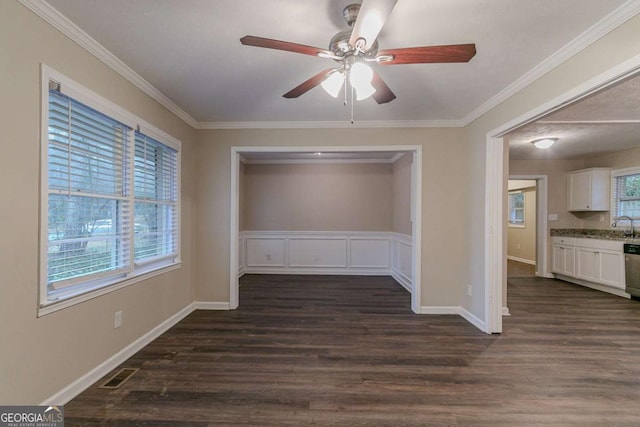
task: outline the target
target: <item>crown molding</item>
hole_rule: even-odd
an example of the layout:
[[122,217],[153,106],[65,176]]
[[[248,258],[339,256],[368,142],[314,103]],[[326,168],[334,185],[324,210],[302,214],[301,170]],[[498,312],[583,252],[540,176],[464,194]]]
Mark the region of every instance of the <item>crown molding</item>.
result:
[[461,122],[466,126],[521,90],[557,67],[561,64],[581,51],[588,46],[636,15],[640,12],[640,0],[629,0],[609,14],[536,66],[463,118]]
[[244,161],[241,160],[242,163],[250,165],[265,165],[298,164],[394,164],[394,159],[388,159],[368,158],[364,158],[352,159],[295,159],[277,158],[266,160],[267,159],[256,160],[244,159]]
[[129,67],[98,42],[81,29],[44,0],[18,0],[19,2],[87,51],[130,82],[139,89],[155,100],[192,127],[196,129],[197,121],[166,96]]
[[640,0],[629,0],[529,71],[463,118],[455,120],[402,120],[380,121],[313,121],[259,122],[255,121],[239,122],[198,122],[171,100],[109,51],[44,0],[17,0],[22,4],[79,45],[195,129],[210,130],[241,129],[310,129],[333,128],[438,128],[447,127],[456,128],[466,126],[587,47],[594,42],[636,15],[640,12]]
[[281,122],[277,121],[269,122],[198,122],[195,128],[198,129],[218,130],[233,129],[309,129],[332,128],[423,128],[462,127],[466,124],[459,120],[397,120],[395,121],[356,121],[352,123],[349,121],[293,121]]

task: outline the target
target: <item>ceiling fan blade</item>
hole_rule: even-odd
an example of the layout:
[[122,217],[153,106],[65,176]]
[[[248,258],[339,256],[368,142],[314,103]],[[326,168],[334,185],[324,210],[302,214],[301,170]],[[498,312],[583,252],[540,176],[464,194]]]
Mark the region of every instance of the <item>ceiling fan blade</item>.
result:
[[[351,46],[365,52],[371,48],[397,1],[398,0],[363,0],[362,4],[358,13],[358,16],[354,24],[351,36],[349,42]],[[363,46],[357,46],[359,39],[364,39]]]
[[378,57],[383,56],[393,56],[393,59],[386,61],[380,61],[381,65],[407,64],[426,63],[444,63],[467,62],[476,55],[476,50],[475,44],[460,44],[456,45],[429,46],[383,50],[378,53]]
[[322,83],[331,73],[335,69],[330,68],[324,70],[310,78],[293,89],[283,95],[283,97],[288,98],[296,98],[302,95],[313,88]]
[[241,38],[240,40],[243,45],[251,46],[274,49],[309,55],[316,56],[320,53],[327,55],[332,55],[332,53],[324,49],[306,45],[283,41],[247,35]]
[[373,74],[373,78],[371,83],[376,90],[372,96],[378,104],[382,104],[387,103],[395,99],[396,96],[390,89],[377,73],[374,70]]

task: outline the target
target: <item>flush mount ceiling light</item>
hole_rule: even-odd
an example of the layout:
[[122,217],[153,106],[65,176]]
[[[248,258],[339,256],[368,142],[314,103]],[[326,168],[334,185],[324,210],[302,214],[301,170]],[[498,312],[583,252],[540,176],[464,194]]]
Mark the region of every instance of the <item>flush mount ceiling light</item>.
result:
[[546,149],[552,146],[558,139],[559,138],[543,138],[545,139],[540,139],[532,141],[530,142],[533,144],[538,148],[541,149]]

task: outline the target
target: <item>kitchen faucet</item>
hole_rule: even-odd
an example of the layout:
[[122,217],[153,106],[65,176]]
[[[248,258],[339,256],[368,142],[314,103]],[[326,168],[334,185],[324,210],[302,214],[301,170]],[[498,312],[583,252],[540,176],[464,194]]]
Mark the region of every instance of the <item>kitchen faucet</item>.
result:
[[611,226],[616,227],[619,220],[624,219],[626,219],[630,221],[630,229],[628,234],[626,233],[623,235],[629,237],[634,238],[635,233],[634,232],[633,218],[629,217],[630,216],[622,215],[624,216],[619,216],[615,218],[614,217],[614,221]]

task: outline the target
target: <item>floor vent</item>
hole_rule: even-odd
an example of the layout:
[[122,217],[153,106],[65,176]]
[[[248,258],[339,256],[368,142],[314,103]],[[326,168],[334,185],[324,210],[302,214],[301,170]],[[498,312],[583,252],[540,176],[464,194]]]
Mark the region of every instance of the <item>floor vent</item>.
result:
[[98,388],[107,389],[118,389],[125,382],[135,373],[140,369],[138,368],[123,368],[115,374],[102,384]]

